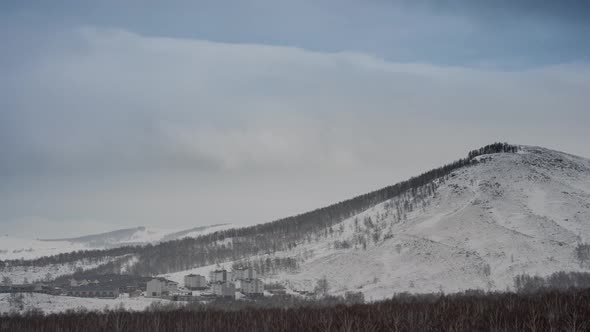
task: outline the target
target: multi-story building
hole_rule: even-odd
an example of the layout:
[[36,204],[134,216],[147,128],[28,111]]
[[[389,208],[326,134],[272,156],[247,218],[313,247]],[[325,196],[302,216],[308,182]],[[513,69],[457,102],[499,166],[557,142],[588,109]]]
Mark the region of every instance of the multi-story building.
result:
[[245,294],[245,295],[254,296],[263,296],[264,292],[264,283],[259,279],[250,279],[246,280],[241,280],[241,292]]
[[234,269],[232,272],[232,276],[233,280],[241,280],[256,279],[257,277],[256,271],[253,268],[249,267],[242,267],[240,268]]
[[184,276],[184,284],[187,289],[194,290],[203,289],[207,288],[207,281],[205,277],[201,275],[191,274]]
[[235,297],[235,286],[233,283],[229,282],[223,282],[225,283],[218,282],[220,283],[216,283],[212,284],[212,291],[216,296],[221,297],[234,299]]
[[215,270],[210,272],[210,283],[217,283],[219,282],[224,283],[232,280],[231,273],[224,269],[219,269],[221,270]]
[[177,291],[178,283],[162,278],[155,278],[148,282],[147,281],[146,297],[157,297],[166,296],[176,292]]

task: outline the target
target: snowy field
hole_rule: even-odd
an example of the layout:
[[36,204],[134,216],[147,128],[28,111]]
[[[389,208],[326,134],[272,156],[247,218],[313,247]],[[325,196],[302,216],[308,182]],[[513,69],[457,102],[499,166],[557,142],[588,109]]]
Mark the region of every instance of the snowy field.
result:
[[[35,266],[30,267],[24,266],[17,266],[0,269],[0,279],[6,276],[10,278],[12,283],[19,284],[27,282],[43,281],[49,277],[49,279],[54,279],[59,276],[73,274],[77,269],[87,270],[92,269],[121,257],[117,257],[113,258],[109,257],[97,261],[81,260],[65,264],[53,264],[46,266],[39,267]],[[129,265],[134,263],[136,260],[133,256],[128,255],[128,261],[124,268]]]
[[[45,313],[52,313],[63,312],[69,310],[77,310],[81,308],[88,310],[97,310],[125,308],[127,310],[140,311],[144,310],[154,302],[170,303],[166,300],[138,297],[132,298],[126,297],[122,297],[115,299],[104,299],[58,296],[43,294],[32,293],[30,294],[25,294],[23,299],[24,309],[16,311],[23,312],[35,308],[40,309]],[[0,294],[0,313],[6,313],[15,310],[9,306],[9,300],[10,294]]]

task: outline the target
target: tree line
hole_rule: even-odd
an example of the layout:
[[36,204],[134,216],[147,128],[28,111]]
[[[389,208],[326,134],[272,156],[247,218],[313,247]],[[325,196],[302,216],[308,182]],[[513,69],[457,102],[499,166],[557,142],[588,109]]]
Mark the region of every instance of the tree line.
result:
[[544,277],[538,276],[533,276],[526,274],[517,275],[514,279],[514,287],[515,291],[525,293],[533,293],[541,291],[576,289],[590,289],[590,273],[584,272],[568,272],[560,271]]
[[158,331],[233,331],[238,328],[242,331],[309,331],[313,332],[336,331],[583,331],[589,330],[588,313],[590,309],[590,290],[553,291],[533,294],[468,292],[461,294],[400,295],[388,300],[369,304],[355,303],[339,303],[328,305],[279,306],[247,306],[237,303],[227,309],[222,302],[213,307],[198,305],[182,308],[163,308],[156,306],[149,311],[131,312],[122,309],[98,312],[78,311],[46,315],[34,310],[22,315],[0,315],[0,331]]

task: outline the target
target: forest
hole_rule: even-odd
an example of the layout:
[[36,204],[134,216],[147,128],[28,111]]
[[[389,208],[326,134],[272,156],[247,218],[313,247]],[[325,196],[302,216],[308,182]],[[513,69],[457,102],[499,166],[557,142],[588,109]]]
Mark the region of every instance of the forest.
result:
[[130,312],[123,309],[98,312],[74,311],[57,314],[43,315],[35,310],[23,315],[0,315],[0,331],[195,331],[398,331],[587,331],[590,327],[588,317],[590,310],[590,290],[569,289],[530,293],[487,293],[475,291],[451,295],[440,294],[418,295],[399,294],[388,300],[367,304],[355,302],[320,302],[314,305],[300,305],[280,307],[251,307],[223,310],[218,307],[197,306],[171,310],[155,307],[151,310],[140,312]]

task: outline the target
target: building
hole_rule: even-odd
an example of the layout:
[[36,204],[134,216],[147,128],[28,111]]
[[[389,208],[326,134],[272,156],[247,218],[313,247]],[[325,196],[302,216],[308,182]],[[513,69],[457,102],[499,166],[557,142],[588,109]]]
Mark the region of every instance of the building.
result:
[[285,289],[269,289],[268,292],[275,296],[278,295],[286,295],[287,293]]
[[241,280],[256,279],[257,277],[256,271],[251,267],[243,267],[233,270],[232,275],[234,281],[237,280]]
[[155,278],[148,282],[147,281],[146,293],[146,297],[158,297],[167,296],[177,291],[178,283],[162,278]]
[[62,293],[61,289],[51,286],[46,285],[41,283],[35,284],[22,284],[4,285],[0,286],[0,293],[42,293],[47,294],[58,295]]
[[107,286],[99,286],[91,285],[89,286],[84,286],[74,287],[66,291],[66,296],[82,297],[105,298],[119,298],[119,290],[117,287]]
[[219,282],[219,283],[212,284],[212,291],[215,296],[219,297],[235,299],[235,286],[232,282],[227,282],[223,283]]
[[75,287],[86,286],[90,284],[90,282],[84,279],[80,280],[77,280],[73,278],[71,279],[70,280],[70,287]]
[[193,274],[189,274],[184,277],[184,282],[185,288],[192,290],[198,290],[207,288],[207,282],[205,277],[200,275]]
[[241,292],[246,295],[251,296],[263,296],[264,292],[264,283],[259,279],[250,279],[248,280],[241,280]]
[[5,293],[31,293],[36,292],[40,293],[43,289],[41,285],[39,284],[12,284],[10,285],[1,286],[0,288],[0,292]]
[[231,275],[231,273],[224,269],[219,269],[221,270],[215,270],[210,272],[210,283],[224,283],[232,280]]
[[131,291],[128,292],[130,298],[140,297],[142,295],[142,291],[138,289]]

